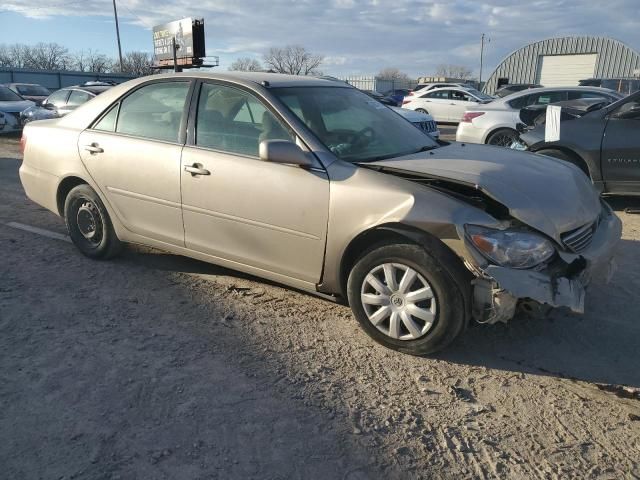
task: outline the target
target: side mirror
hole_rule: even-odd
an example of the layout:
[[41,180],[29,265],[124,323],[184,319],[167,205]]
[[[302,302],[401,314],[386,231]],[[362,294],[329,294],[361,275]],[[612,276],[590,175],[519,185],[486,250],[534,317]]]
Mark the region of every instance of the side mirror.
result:
[[55,105],[51,103],[44,103],[43,102],[42,107],[48,110],[55,110]]
[[640,119],[640,105],[635,105],[629,109],[621,112],[614,113],[614,118],[623,119]]
[[259,146],[259,156],[260,160],[269,162],[296,165],[303,167],[312,167],[312,162],[298,145],[290,141],[284,140],[263,140]]

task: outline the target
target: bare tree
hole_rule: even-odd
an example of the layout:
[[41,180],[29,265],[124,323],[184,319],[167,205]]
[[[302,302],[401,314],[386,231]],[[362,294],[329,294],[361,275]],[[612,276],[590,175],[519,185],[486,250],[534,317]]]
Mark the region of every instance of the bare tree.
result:
[[230,66],[228,70],[231,71],[261,71],[264,69],[258,60],[247,57],[243,57],[235,60]]
[[70,68],[73,62],[69,54],[68,49],[57,43],[43,43],[41,42],[31,47],[25,46],[25,50],[26,58],[24,63],[26,68],[49,70],[66,70]]
[[149,53],[140,51],[127,52],[123,57],[123,64],[122,73],[130,73],[138,76],[149,75],[153,73],[153,58]]
[[472,70],[466,67],[461,65],[446,64],[442,64],[437,67],[436,76],[451,78],[462,80],[468,80],[472,78]]
[[87,57],[87,61],[88,71],[98,73],[104,73],[109,71],[113,68],[114,61],[105,55],[89,50]]
[[13,66],[12,62],[12,58],[10,50],[10,47],[4,44],[0,45],[0,67],[11,67]]
[[83,72],[87,71],[88,63],[87,55],[84,50],[75,53],[71,55],[72,61],[72,68],[77,71]]
[[321,64],[324,59],[324,55],[313,54],[301,46],[293,45],[289,45],[284,47],[272,47],[264,56],[264,63],[269,69],[279,73],[284,73],[296,75],[316,75],[321,73],[317,69]]
[[396,68],[383,68],[375,77],[382,80],[397,81],[409,81],[409,78],[407,74],[403,72]]

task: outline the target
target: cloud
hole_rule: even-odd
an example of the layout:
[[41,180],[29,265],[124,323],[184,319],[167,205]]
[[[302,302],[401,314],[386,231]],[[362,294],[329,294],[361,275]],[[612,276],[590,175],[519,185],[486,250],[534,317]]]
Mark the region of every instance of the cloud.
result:
[[[187,16],[206,18],[207,51],[227,58],[245,56],[259,58],[269,46],[298,44],[327,57],[322,70],[330,74],[373,74],[388,66],[394,66],[414,76],[431,74],[442,63],[459,64],[478,70],[480,35],[484,32],[490,40],[485,50],[486,67],[495,66],[510,52],[530,42],[550,37],[585,34],[611,36],[638,48],[640,44],[640,31],[637,27],[637,0],[609,0],[605,3],[576,0],[299,0],[295,1],[275,0],[266,3],[262,0],[211,0],[158,2],[154,0],[117,0],[121,21],[146,30],[157,24]],[[68,17],[92,15],[110,18],[113,14],[108,1],[99,0],[3,0],[0,11],[12,11],[38,22],[46,22],[60,15]],[[51,38],[65,45],[65,38]],[[101,45],[90,45],[94,50],[101,50]],[[147,49],[148,45],[139,45],[138,49]]]

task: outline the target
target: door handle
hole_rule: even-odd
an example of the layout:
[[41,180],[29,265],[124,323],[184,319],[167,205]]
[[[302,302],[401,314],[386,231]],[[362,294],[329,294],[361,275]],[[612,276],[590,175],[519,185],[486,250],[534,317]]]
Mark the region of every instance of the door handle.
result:
[[190,165],[185,165],[184,167],[184,171],[191,173],[192,176],[201,175],[210,175],[210,171],[203,168],[201,164],[195,163],[193,165],[189,166]]
[[98,144],[94,142],[94,143],[87,145],[84,146],[84,149],[92,154],[100,153],[104,153],[104,149],[100,147],[99,146]]

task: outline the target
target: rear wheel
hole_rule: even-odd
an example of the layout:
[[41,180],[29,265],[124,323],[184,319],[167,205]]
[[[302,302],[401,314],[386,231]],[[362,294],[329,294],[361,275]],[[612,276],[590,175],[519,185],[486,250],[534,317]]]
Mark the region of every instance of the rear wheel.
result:
[[582,160],[575,156],[570,153],[561,150],[555,149],[543,149],[545,150],[540,150],[534,153],[548,156],[562,160],[571,163],[579,168],[590,178],[590,174],[588,169]]
[[506,147],[510,147],[514,142],[518,140],[519,136],[518,132],[512,129],[504,128],[492,133],[488,138],[486,142],[487,144],[492,145]]
[[348,278],[347,291],[349,302],[356,318],[367,334],[386,347],[414,355],[430,354],[444,348],[463,331],[466,319],[462,288],[449,273],[449,269],[420,246],[411,244],[382,245],[363,255],[353,267]]
[[106,209],[96,192],[89,185],[83,184],[75,187],[67,194],[64,207],[65,220],[70,237],[78,249],[85,255],[94,259],[108,259],[118,254],[122,248],[122,242],[118,239]]

